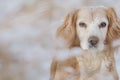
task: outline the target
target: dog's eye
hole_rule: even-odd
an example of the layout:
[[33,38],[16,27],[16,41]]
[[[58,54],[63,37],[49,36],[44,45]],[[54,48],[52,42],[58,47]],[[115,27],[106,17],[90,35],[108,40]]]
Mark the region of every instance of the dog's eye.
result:
[[81,27],[87,27],[87,26],[84,22],[80,22],[79,25]]
[[105,22],[101,22],[101,25],[100,23],[99,28],[103,28],[106,27],[106,23]]

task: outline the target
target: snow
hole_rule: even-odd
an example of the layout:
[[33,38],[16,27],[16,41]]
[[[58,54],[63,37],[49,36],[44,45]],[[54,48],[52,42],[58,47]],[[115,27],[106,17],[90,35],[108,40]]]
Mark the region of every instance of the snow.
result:
[[[49,72],[50,64],[51,62],[53,57],[56,57],[56,59],[63,60],[68,57],[75,55],[79,55],[78,54],[81,50],[77,48],[75,48],[71,50],[65,49],[67,48],[57,51],[55,50],[56,46],[56,39],[54,38],[56,29],[58,28],[61,23],[61,21],[66,14],[71,10],[75,8],[79,8],[80,6],[89,5],[104,5],[111,6],[115,7],[116,10],[118,15],[120,15],[119,5],[120,1],[118,0],[103,0],[105,1],[99,0],[90,0],[92,1],[86,0],[64,0],[66,1],[58,0],[0,0],[0,28],[1,26],[0,33],[0,48],[1,52],[0,57],[0,80],[49,80],[50,70]],[[120,49],[116,52],[116,60],[117,70],[120,76]],[[119,39],[118,41],[114,43],[114,45],[120,43]],[[67,71],[73,71],[70,67]]]

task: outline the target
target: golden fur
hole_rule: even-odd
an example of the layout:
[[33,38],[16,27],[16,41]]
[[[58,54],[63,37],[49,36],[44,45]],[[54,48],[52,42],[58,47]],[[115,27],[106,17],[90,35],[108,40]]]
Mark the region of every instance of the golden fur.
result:
[[[114,52],[114,47],[112,47],[112,41],[117,39],[120,38],[120,23],[118,18],[113,8],[106,8],[106,12],[109,23],[107,34],[106,40],[105,41],[106,47],[102,52],[96,51],[97,54],[88,54],[92,52],[87,51],[83,51],[83,54],[79,56],[70,58],[64,61],[59,61],[53,60],[53,61],[51,65],[51,73],[50,80],[118,80],[118,76],[115,65]],[[66,46],[70,48],[77,46],[81,46],[79,44],[80,42],[78,38],[77,37],[76,28],[77,14],[79,10],[74,10],[76,11],[73,11],[67,15],[63,24],[58,28],[57,33],[57,37],[60,37],[64,39],[66,43]],[[70,73],[65,71],[64,69],[68,67],[72,67],[75,71],[75,73]],[[107,75],[108,77],[109,79],[104,79]],[[109,78],[110,76],[114,76],[111,78]],[[104,77],[101,79],[99,78],[102,77]],[[100,77],[98,77],[99,75]]]

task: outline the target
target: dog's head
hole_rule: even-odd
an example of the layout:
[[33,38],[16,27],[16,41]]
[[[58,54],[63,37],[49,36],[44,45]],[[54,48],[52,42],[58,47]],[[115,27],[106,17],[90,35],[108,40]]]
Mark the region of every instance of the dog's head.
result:
[[82,46],[80,47],[85,50],[92,49],[103,50],[105,46],[109,44],[110,45],[112,41],[120,37],[120,23],[118,23],[118,19],[115,12],[113,8],[97,7],[86,7],[73,11],[67,15],[64,22],[61,27],[57,30],[57,36],[61,36],[66,42],[68,47],[72,47],[76,45]]

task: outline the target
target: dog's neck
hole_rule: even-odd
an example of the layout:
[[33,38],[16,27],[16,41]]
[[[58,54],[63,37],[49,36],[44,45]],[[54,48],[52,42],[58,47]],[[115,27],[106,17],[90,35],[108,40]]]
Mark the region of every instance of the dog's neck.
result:
[[80,69],[81,76],[82,75],[87,76],[91,76],[95,74],[93,73],[100,73],[98,72],[103,71],[107,69],[107,67],[109,71],[109,65],[111,65],[111,63],[114,63],[114,56],[112,48],[110,46],[106,46],[105,50],[101,51],[89,51],[91,52],[87,51],[83,51],[82,55],[78,56],[77,59],[79,63]]

